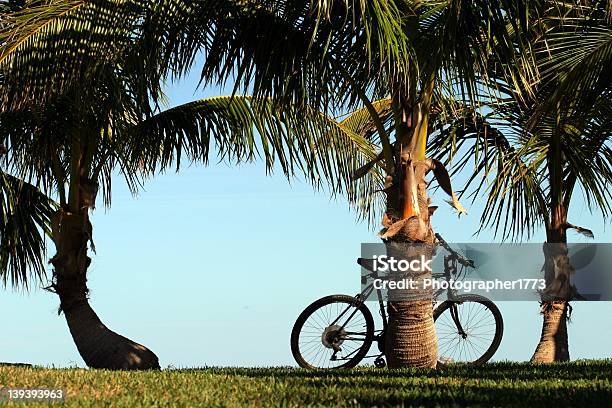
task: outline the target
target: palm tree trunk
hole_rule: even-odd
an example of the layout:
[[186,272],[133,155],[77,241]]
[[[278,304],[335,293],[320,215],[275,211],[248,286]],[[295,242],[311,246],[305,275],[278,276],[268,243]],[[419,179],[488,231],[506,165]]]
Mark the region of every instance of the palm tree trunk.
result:
[[573,271],[568,254],[566,230],[567,210],[561,203],[554,206],[551,216],[551,222],[547,230],[547,242],[544,246],[544,254],[545,258],[544,273],[546,288],[541,294],[541,312],[543,316],[542,330],[540,340],[531,359],[532,363],[550,363],[558,361],[569,361],[569,350],[567,326],[569,303],[572,293],[570,282],[570,277]]
[[64,313],[71,334],[79,352],[86,364],[92,368],[117,369],[159,369],[158,357],[145,347],[126,338],[108,329],[100,320],[88,302],[87,270],[91,260],[87,255],[87,245],[90,240],[92,229],[88,214],[88,206],[81,213],[75,214],[59,209],[53,221],[53,237],[57,251],[56,255],[51,259],[54,269],[52,289],[60,298],[60,312]]
[[[425,175],[431,168],[431,160],[403,160],[402,168],[397,170],[398,180],[387,187],[387,210],[383,224],[386,228],[381,236],[386,241],[388,254],[397,256],[399,251],[399,258],[408,259],[423,255],[429,259],[433,254],[432,248],[435,238],[430,222],[429,200],[426,191]],[[437,364],[437,341],[433,316],[433,304],[430,291],[408,292],[408,296],[415,300],[394,300],[394,291],[389,291],[390,300],[387,306],[389,319],[386,336],[385,352],[389,368],[416,367],[435,368]],[[409,277],[416,279],[431,278],[431,271],[422,271]],[[428,246],[416,247],[411,244],[431,244]]]
[[117,369],[127,370],[142,369],[160,369],[159,362],[157,356],[144,346],[134,342],[127,338],[116,333],[105,326],[98,317],[87,301],[83,301],[64,312],[71,334],[79,352],[86,364],[92,368]]
[[558,361],[569,361],[569,356],[567,326],[568,310],[569,304],[565,301],[560,301],[556,302],[551,301],[542,303],[543,323],[541,337],[536,349],[531,359],[532,363],[550,363]]
[[435,368],[437,363],[437,340],[433,318],[433,311],[432,302],[428,300],[414,301],[390,301],[387,306],[389,322],[387,329],[385,351],[389,368],[416,367]]

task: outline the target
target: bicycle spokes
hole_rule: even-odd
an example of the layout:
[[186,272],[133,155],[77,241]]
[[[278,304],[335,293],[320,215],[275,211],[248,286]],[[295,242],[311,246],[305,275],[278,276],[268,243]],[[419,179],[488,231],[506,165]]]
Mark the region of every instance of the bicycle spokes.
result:
[[454,304],[441,314],[436,321],[436,329],[438,338],[440,362],[473,362],[479,360],[488,350],[496,337],[496,323],[495,316],[487,306],[481,303],[473,302],[463,302]]
[[308,365],[319,368],[335,368],[343,365],[352,360],[362,348],[367,338],[367,323],[366,318],[359,308],[353,304],[339,303],[330,303],[319,307],[306,318],[299,333],[298,343],[299,353]]

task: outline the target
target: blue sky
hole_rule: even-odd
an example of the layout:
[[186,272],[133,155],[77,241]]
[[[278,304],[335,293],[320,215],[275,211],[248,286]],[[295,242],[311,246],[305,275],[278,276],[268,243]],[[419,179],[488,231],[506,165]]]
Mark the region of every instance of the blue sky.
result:
[[[298,179],[289,184],[281,174],[266,176],[263,165],[256,163],[233,168],[225,164],[184,168],[180,174],[168,173],[149,181],[137,197],[132,196],[119,177],[114,181],[112,208],[99,207],[92,216],[96,249],[89,275],[92,305],[104,322],[112,329],[150,347],[159,356],[162,367],[237,366],[263,366],[294,365],[289,346],[290,329],[301,310],[317,298],[334,293],[356,294],[359,289],[359,268],[355,262],[362,242],[377,242],[376,235],[364,222],[359,223],[342,198],[333,200]],[[3,329],[0,335],[0,361],[60,366],[85,366],[70,336],[63,316],[57,316],[58,297],[41,289],[25,293],[7,289],[0,292],[0,308],[3,312]],[[571,358],[612,358],[608,340],[612,337],[612,302],[576,303],[569,330]],[[505,325],[504,337],[494,360],[529,360],[539,338],[541,319],[536,302],[499,302]],[[467,207],[468,215],[459,219],[443,201],[444,197],[435,193],[433,202],[440,206],[433,219],[434,227],[450,242],[494,242],[493,233],[486,231],[475,237],[480,207]],[[594,230],[597,242],[612,242],[612,233],[597,217],[589,215],[584,202],[578,197],[570,212],[570,222]],[[207,96],[228,93],[218,89],[195,90],[198,79],[195,75],[168,87],[170,106]],[[545,236],[540,232],[530,241],[542,242]],[[574,242],[586,242],[584,238],[572,234]]]

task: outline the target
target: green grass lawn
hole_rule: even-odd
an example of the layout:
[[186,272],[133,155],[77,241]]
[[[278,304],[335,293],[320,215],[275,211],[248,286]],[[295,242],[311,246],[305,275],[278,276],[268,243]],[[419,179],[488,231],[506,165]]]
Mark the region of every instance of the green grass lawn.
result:
[[497,363],[481,367],[455,366],[434,370],[412,370],[390,371],[386,369],[365,368],[333,372],[316,372],[290,368],[217,368],[174,370],[166,370],[159,372],[118,372],[77,369],[53,369],[0,366],[0,387],[61,388],[68,390],[64,405],[78,407],[105,405],[110,406],[268,406],[272,405],[291,406],[349,406],[354,405],[461,406],[465,405],[538,407],[545,406],[599,406],[612,406],[612,360],[536,366],[525,364]]

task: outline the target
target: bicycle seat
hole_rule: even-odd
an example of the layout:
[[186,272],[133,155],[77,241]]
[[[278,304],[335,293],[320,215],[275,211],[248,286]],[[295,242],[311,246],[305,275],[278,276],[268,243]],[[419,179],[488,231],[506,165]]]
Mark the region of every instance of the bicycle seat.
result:
[[374,272],[374,259],[358,258],[357,261],[357,263],[366,269],[372,272]]

